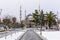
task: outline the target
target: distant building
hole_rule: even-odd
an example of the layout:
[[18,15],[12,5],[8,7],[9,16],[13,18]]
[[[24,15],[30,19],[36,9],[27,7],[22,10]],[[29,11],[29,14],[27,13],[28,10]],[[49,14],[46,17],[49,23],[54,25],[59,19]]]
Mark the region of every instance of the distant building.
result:
[[31,27],[35,27],[34,24],[34,22],[31,22],[33,19],[32,15],[30,14],[28,15],[27,15],[25,20],[22,20],[22,21],[25,26],[23,27],[27,28]]

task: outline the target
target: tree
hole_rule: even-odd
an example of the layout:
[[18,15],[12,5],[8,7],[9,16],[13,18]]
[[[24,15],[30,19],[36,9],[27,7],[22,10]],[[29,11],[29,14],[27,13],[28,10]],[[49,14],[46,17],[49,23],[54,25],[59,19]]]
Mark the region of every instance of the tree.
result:
[[39,15],[38,10],[35,10],[35,13],[33,13],[33,21],[37,27],[37,25],[38,25],[40,21],[39,20]]
[[45,22],[44,18],[45,20],[44,16],[45,18],[44,13],[42,9],[40,12],[40,26],[41,24],[40,29],[41,27],[40,31],[40,35],[42,35],[42,28],[45,24]]
[[47,23],[49,27],[49,28],[54,25],[56,25],[57,21],[56,23],[56,15],[54,13],[53,14],[51,10],[50,12],[46,14]]
[[23,28],[24,28],[23,20],[22,22],[21,20],[20,27]]
[[45,21],[44,18],[45,17],[43,13],[43,10],[41,10],[40,15],[40,25],[43,26],[44,26]]
[[8,18],[6,16],[3,20],[4,25],[8,26],[9,28],[9,26],[11,22],[12,21]]
[[12,20],[13,23],[16,23],[16,17],[13,17]]

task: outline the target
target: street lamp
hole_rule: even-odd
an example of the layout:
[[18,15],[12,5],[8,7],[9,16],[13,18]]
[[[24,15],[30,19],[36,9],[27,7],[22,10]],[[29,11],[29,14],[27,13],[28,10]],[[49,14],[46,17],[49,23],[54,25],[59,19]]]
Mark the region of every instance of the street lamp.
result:
[[40,18],[40,24],[41,22],[40,26],[41,24],[40,29],[40,35],[42,35],[42,21],[43,17],[42,19],[43,15],[43,11],[40,10],[40,6],[39,4],[39,8]]

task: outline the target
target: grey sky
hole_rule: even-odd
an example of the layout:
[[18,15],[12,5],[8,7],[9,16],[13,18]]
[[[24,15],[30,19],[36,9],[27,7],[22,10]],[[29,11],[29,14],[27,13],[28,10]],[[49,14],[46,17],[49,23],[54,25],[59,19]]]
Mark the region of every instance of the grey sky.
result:
[[[5,15],[9,15],[16,16],[19,21],[19,16],[20,4],[22,7],[22,11],[23,9],[22,14],[22,19],[24,19],[24,15],[25,13],[24,12],[26,8],[27,14],[33,13],[31,12],[34,12],[35,9],[39,9],[39,4],[40,6],[40,8],[44,10],[46,13],[46,11],[50,11],[50,10],[56,13],[57,13],[57,11],[60,13],[60,0],[0,0],[0,10],[2,8],[3,9],[2,12],[1,16],[4,17]],[[60,15],[60,14],[59,14],[59,15]]]

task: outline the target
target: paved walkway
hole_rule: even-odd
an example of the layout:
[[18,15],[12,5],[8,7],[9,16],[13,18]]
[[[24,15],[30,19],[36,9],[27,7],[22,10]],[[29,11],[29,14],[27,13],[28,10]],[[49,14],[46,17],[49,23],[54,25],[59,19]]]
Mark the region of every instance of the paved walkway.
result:
[[42,40],[39,35],[37,35],[34,31],[30,30],[28,30],[22,37],[20,40]]

